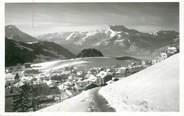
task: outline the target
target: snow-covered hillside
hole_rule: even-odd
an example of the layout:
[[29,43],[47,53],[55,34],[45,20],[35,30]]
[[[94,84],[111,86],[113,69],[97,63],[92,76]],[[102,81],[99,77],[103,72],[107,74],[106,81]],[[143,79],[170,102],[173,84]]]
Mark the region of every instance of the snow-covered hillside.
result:
[[38,69],[42,71],[47,72],[56,70],[66,67],[70,66],[74,66],[80,69],[87,70],[93,67],[107,66],[120,65],[120,64],[126,66],[131,62],[128,60],[118,60],[114,58],[104,57],[87,57],[85,58],[80,58],[65,60],[59,60],[47,62],[34,64],[31,66],[35,69]]
[[110,85],[104,87],[99,90],[99,94],[101,94],[116,111],[179,111],[179,55],[177,54],[161,62],[150,67],[131,76],[127,78],[125,78],[117,82]]
[[110,107],[109,106],[105,99],[101,96],[98,93],[99,88],[95,88],[87,91],[84,91],[80,94],[69,99],[67,99],[60,103],[44,108],[38,111],[39,112],[114,112],[114,109]]
[[82,92],[82,93],[76,96],[66,100],[62,102],[52,106],[50,106],[46,108],[44,108],[38,111],[39,112],[54,112],[58,111],[69,112],[86,112],[90,109],[87,108],[90,106],[90,102],[92,102],[92,95],[89,93],[92,91],[85,91],[87,92]]

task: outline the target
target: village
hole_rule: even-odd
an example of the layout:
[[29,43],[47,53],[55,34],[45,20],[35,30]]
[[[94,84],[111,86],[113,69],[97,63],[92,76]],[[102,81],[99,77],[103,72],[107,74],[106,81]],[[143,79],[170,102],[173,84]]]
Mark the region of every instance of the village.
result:
[[[114,82],[122,79],[142,70],[167,58],[179,52],[175,47],[169,47],[160,53],[160,56],[156,57],[150,61],[140,60],[142,61],[132,61],[127,67],[119,65],[115,65],[108,67],[105,66],[101,67],[93,67],[87,70],[81,70],[74,66],[63,67],[62,69],[44,72],[37,69],[30,63],[25,63],[24,65],[20,65],[18,69],[16,66],[16,72],[12,67],[6,68],[6,86],[5,84],[6,92],[6,98],[9,102],[9,105],[13,105],[11,110],[16,111],[21,111],[21,106],[14,109],[13,106],[16,105],[16,102],[21,102],[21,100],[16,98],[26,94],[26,92],[21,93],[21,90],[25,90],[33,93],[27,93],[28,101],[30,100],[30,104],[27,109],[29,111],[35,111],[48,106],[56,103],[61,102],[78,94],[82,92],[96,87],[100,87],[108,85]],[[27,87],[24,85],[28,85],[32,87],[32,89],[25,89],[21,87]]]

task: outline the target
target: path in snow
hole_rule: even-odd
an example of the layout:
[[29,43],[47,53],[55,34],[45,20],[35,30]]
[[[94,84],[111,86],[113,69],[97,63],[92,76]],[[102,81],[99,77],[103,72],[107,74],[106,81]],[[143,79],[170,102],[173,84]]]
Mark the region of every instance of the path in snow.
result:
[[100,95],[98,93],[99,88],[96,88],[86,91],[83,92],[78,95],[71,98],[67,99],[60,103],[44,108],[38,111],[39,112],[56,112],[60,111],[65,112],[114,112],[115,110],[109,106],[106,100]]
[[[111,107],[110,106],[106,100],[102,95],[98,94],[98,92],[100,88],[97,88],[96,90],[95,88],[92,94],[93,95],[92,99],[92,102],[90,106],[88,106],[92,109],[90,110],[93,111],[94,113],[94,111],[97,112],[116,112],[114,111],[116,110]],[[95,108],[99,110],[97,110],[95,111]]]

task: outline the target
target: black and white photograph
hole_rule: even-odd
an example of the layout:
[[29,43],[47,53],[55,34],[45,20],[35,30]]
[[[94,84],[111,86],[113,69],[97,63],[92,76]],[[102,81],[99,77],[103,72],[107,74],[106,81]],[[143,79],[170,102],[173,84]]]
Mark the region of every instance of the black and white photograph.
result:
[[5,4],[5,57],[5,76],[4,78],[5,84],[3,88],[5,92],[4,99],[5,104],[4,107],[5,112],[86,112],[180,112],[180,59],[179,57],[180,53],[179,10],[179,2],[67,2],[52,2],[48,3],[40,2],[35,3],[31,2],[27,3],[22,2],[16,3],[10,2]]

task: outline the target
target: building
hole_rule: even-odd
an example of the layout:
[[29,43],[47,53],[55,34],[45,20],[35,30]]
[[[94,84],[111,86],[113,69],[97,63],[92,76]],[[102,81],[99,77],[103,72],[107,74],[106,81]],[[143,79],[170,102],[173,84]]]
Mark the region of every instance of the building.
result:
[[168,57],[174,55],[176,52],[177,54],[177,50],[178,51],[176,47],[168,47],[166,50],[166,52],[168,56]]
[[163,59],[166,59],[168,57],[167,53],[163,52],[161,52],[160,55]]
[[31,63],[24,63],[24,67],[27,68],[31,68]]
[[125,75],[127,72],[127,68],[125,67],[120,67],[116,73],[116,74],[121,75]]

